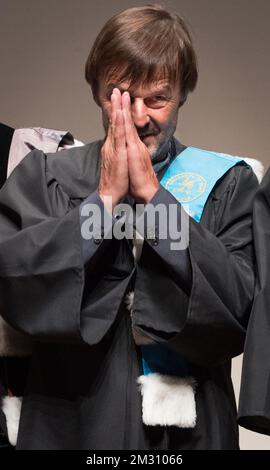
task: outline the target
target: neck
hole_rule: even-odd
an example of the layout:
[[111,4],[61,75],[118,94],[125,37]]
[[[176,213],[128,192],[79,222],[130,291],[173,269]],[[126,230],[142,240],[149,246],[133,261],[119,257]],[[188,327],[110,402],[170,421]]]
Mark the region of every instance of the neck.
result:
[[157,173],[166,166],[169,162],[172,156],[172,151],[173,147],[172,145],[172,141],[171,141],[167,144],[166,148],[166,152],[163,152],[159,154],[156,158],[152,159],[152,161],[153,167],[156,173]]
[[171,138],[169,141],[164,144],[156,151],[152,157],[152,161],[155,162],[160,162],[166,158],[170,149],[171,145]]
[[173,139],[170,139],[165,145],[164,147],[163,147],[156,153],[152,156],[152,162],[153,164],[161,162],[167,158],[168,154],[171,150],[171,140]]

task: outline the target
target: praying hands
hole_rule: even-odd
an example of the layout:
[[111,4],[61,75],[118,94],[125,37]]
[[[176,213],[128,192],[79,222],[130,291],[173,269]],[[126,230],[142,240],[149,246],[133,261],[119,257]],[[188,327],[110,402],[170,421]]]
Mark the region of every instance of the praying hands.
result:
[[152,166],[151,157],[149,151],[138,135],[137,130],[132,119],[130,95],[126,90],[122,96],[119,89],[114,88],[111,97],[111,105],[110,122],[106,139],[101,151],[102,164],[99,185],[99,195],[104,200],[104,196],[111,196],[113,209],[118,202],[129,193],[137,202],[146,204],[150,201],[157,191],[159,187],[159,183]]

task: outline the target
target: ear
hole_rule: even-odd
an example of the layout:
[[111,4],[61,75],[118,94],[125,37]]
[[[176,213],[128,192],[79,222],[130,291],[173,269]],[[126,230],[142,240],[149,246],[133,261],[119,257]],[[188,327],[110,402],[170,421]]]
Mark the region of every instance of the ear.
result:
[[97,105],[97,106],[101,108],[101,107],[100,101],[98,95],[93,93],[93,90],[92,92],[92,96],[94,100]]
[[179,101],[178,108],[180,109],[184,104],[186,102],[187,96],[182,96],[181,94]]

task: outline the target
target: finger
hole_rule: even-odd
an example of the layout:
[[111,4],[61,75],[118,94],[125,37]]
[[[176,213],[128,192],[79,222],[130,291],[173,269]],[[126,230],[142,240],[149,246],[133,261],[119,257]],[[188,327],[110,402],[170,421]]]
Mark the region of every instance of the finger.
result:
[[116,112],[116,116],[114,134],[114,147],[118,155],[121,156],[125,155],[126,151],[126,139],[125,126],[123,112],[122,110],[117,109]]
[[121,98],[121,93],[119,89],[114,87],[113,92],[115,96],[115,108],[116,110],[120,109],[121,111],[122,107]]
[[110,130],[110,137],[113,138],[116,125],[116,114],[117,110],[121,109],[121,93],[119,89],[115,88],[114,88],[111,95],[111,101]]
[[116,116],[115,115],[115,107],[116,95],[113,90],[111,94],[111,121],[114,121]]
[[124,92],[122,96],[122,106],[124,118],[126,135],[127,144],[129,145],[135,142],[138,138],[138,134],[135,126],[133,120],[131,112],[131,107],[130,96],[128,92]]
[[118,88],[114,88],[113,93],[114,91],[114,115],[115,117],[114,124],[112,127],[113,134],[112,137],[114,141],[113,143],[115,151],[119,154],[124,155],[126,152],[126,141],[125,134],[124,119],[122,109],[122,96],[120,91]]
[[115,124],[115,97],[114,92],[112,92],[110,100],[111,106],[109,117],[109,122],[108,131],[107,135],[109,139],[112,139],[113,135],[113,127]]

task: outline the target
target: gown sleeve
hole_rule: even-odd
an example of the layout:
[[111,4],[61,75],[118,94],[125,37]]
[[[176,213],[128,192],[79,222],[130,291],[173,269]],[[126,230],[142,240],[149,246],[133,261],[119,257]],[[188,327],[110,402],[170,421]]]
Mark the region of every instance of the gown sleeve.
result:
[[270,170],[268,170],[255,197],[253,211],[253,221],[254,241],[258,275],[257,278],[256,289],[252,311],[248,327],[244,351],[238,416],[240,425],[253,431],[270,435],[270,268]]
[[[228,360],[242,352],[247,324],[254,292],[254,267],[252,233],[252,205],[258,182],[251,168],[246,165],[236,165],[225,176],[206,203],[201,223],[197,223],[193,218],[189,218],[189,236],[188,253],[191,272],[191,285],[190,294],[183,286],[183,261],[187,264],[187,256],[169,249],[170,238],[158,244],[158,234],[152,241],[146,239],[139,264],[135,288],[133,319],[133,329],[140,335],[145,335],[182,355],[191,362],[205,366],[215,366]],[[177,204],[180,212],[181,204],[163,188],[158,193],[152,203]]]
[[103,337],[113,322],[119,306],[120,293],[124,290],[130,276],[130,270],[122,271],[118,283],[108,282],[102,268],[107,264],[98,262],[113,241],[108,239],[96,244],[86,264],[83,256],[80,214],[80,204],[75,205],[58,183],[50,172],[47,163],[47,155],[38,150],[32,150],[14,170],[0,191],[0,305],[2,314],[6,321],[19,330],[32,336],[37,340],[73,342],[84,341],[90,344],[95,344]]

